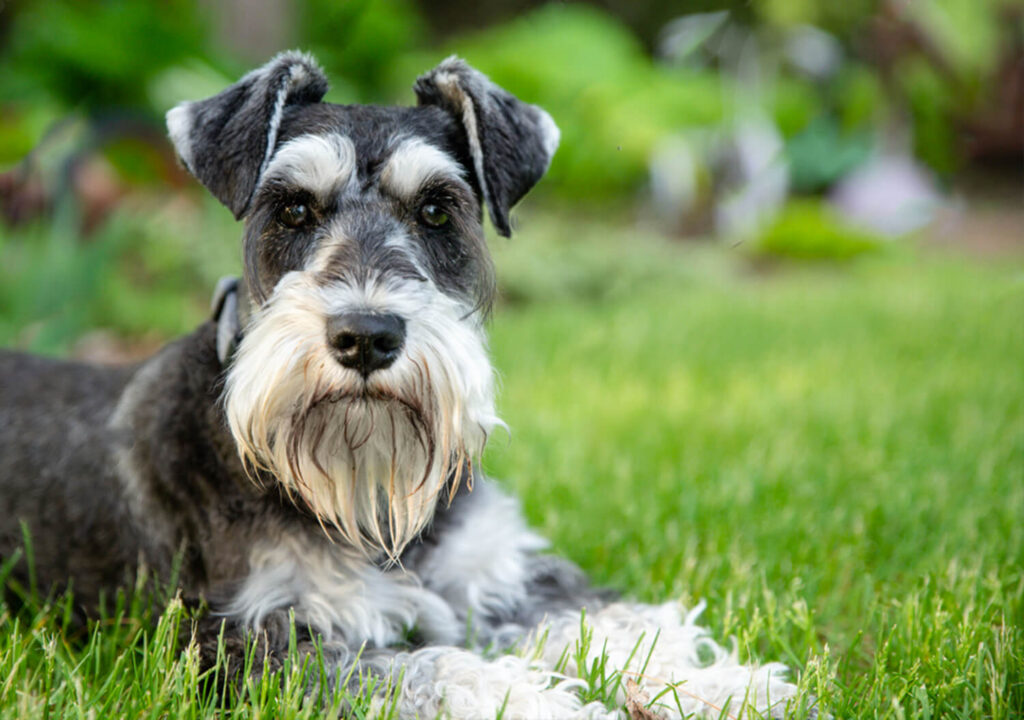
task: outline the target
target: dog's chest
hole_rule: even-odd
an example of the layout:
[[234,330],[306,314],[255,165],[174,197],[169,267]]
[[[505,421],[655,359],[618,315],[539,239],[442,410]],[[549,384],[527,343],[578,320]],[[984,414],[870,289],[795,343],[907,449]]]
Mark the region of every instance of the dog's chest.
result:
[[525,600],[525,579],[529,558],[546,544],[524,524],[516,502],[482,479],[472,494],[463,499],[453,519],[403,567],[381,568],[351,548],[329,542],[321,535],[284,534],[258,542],[248,556],[248,573],[229,602],[217,610],[253,628],[260,628],[274,614],[293,610],[297,625],[304,625],[326,637],[355,647],[364,642],[379,648],[401,642],[413,631],[422,640],[436,644],[461,644],[465,637],[467,620],[507,617]]
[[293,536],[286,536],[253,548],[249,558],[249,573],[232,599],[221,611],[244,622],[249,627],[260,628],[274,611],[292,609],[297,625],[309,627],[329,640],[339,640],[351,645],[364,643],[382,647],[400,642],[413,629],[432,642],[455,643],[461,640],[462,628],[453,611],[441,597],[424,587],[416,576],[401,568],[381,569],[359,554],[326,542]]

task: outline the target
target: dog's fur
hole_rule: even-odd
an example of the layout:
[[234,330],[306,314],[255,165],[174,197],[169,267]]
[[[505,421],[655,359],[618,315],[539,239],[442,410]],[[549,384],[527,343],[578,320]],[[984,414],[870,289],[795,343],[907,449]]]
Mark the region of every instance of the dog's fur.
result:
[[[225,622],[229,650],[250,632],[259,637],[271,666],[286,653],[292,612],[303,653],[318,643],[339,678],[355,664],[396,684],[399,717],[506,717],[510,718],[613,717],[622,713],[580,700],[580,669],[571,661],[556,673],[559,657],[579,639],[581,608],[593,633],[590,658],[607,652],[611,669],[623,670],[653,697],[672,684],[653,709],[666,716],[770,711],[777,715],[796,692],[777,664],[747,668],[711,641],[677,605],[648,606],[617,601],[589,587],[578,568],[544,552],[547,543],[525,525],[516,502],[480,475],[476,462],[497,420],[483,325],[495,288],[481,221],[484,203],[499,234],[510,234],[509,209],[544,175],[558,142],[558,129],[546,113],[513,97],[458,59],[449,59],[416,81],[417,107],[338,106],[320,102],[328,87],[320,67],[307,55],[285,52],[213,98],[181,105],[167,114],[171,139],[185,167],[239,218],[244,220],[244,277],[220,304],[216,318],[135,367],[106,368],[0,353],[0,554],[9,558],[23,543],[22,523],[32,538],[36,579],[41,588],[70,588],[85,613],[95,612],[103,596],[131,583],[142,566],[166,582],[180,557],[178,583],[187,598],[202,598],[210,609],[197,634],[205,649]],[[346,348],[330,328],[354,314],[401,329],[380,368],[341,362]],[[25,582],[25,562],[14,573]]]

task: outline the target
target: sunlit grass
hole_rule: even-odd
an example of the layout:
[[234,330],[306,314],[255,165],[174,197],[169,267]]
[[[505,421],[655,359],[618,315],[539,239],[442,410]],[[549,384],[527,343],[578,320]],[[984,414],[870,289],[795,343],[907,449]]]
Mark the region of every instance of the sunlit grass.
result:
[[487,468],[524,496],[528,514],[567,553],[602,581],[646,600],[673,597],[710,603],[705,618],[720,638],[736,637],[742,656],[783,660],[800,669],[838,716],[1010,717],[1024,710],[1024,526],[1024,276],[1020,262],[984,266],[959,257],[914,256],[896,252],[848,267],[782,267],[761,276],[709,265],[705,277],[669,269],[668,278],[594,306],[558,301],[506,311],[496,320],[492,346],[503,375],[502,409],[513,439],[492,445]]

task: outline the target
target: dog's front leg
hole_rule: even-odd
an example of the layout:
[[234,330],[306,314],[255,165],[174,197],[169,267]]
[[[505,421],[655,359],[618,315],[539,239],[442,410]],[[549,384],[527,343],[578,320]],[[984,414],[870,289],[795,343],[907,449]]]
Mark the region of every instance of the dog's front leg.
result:
[[249,634],[222,618],[207,616],[200,619],[194,633],[199,646],[201,669],[208,669],[218,664],[223,671],[209,677],[223,691],[230,686],[241,687],[250,677],[258,684],[266,672],[281,670],[287,656],[296,666],[306,666],[306,695],[309,702],[322,702],[342,691],[341,714],[347,717],[355,704],[371,703],[370,717],[395,717],[401,720],[422,720],[440,718],[455,720],[480,720],[500,717],[504,720],[602,720],[620,717],[599,703],[584,703],[578,694],[584,683],[552,671],[541,660],[515,655],[500,655],[491,659],[468,649],[449,646],[430,646],[416,650],[389,648],[354,648],[343,642],[302,638],[290,648],[287,613],[270,618],[260,633]]
[[591,587],[583,573],[569,561],[542,552],[547,544],[527,527],[516,502],[487,481],[479,480],[475,491],[453,507],[453,516],[444,521],[430,552],[410,558],[425,585],[443,597],[468,624],[475,644],[495,650],[513,649],[517,655],[539,662],[545,670],[616,688],[616,701],[626,703],[628,680],[638,685],[633,701],[646,693],[652,711],[665,717],[696,716],[733,717],[782,714],[797,689],[785,680],[785,667],[776,663],[747,667],[711,639],[707,631],[695,623],[700,611],[685,613],[678,604],[648,605],[613,601],[615,595]]
[[452,720],[476,720],[498,718],[505,720],[605,720],[622,717],[617,711],[609,710],[599,702],[583,702],[580,692],[585,683],[556,672],[540,659],[511,654],[489,658],[468,649],[442,646],[432,646],[413,651],[393,654],[376,651],[364,655],[362,666],[389,680],[390,687],[375,697],[375,715],[384,715],[393,708],[400,719],[448,718]]
[[652,605],[616,601],[592,612],[558,612],[539,624],[521,648],[524,654],[541,658],[546,665],[557,666],[567,674],[615,688],[618,703],[638,702],[660,717],[724,717],[733,718],[784,717],[796,708],[796,686],[786,681],[787,668],[781,664],[742,665],[734,652],[727,651],[710,638],[708,631],[695,623],[702,607],[685,614],[676,602]]

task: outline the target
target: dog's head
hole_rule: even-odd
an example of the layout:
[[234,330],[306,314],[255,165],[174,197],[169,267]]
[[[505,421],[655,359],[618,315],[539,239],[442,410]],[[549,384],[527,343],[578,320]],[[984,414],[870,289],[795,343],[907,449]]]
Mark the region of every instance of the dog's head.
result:
[[328,83],[312,57],[292,52],[280,55],[213,98],[179,105],[167,114],[170,136],[185,167],[244,223],[243,334],[227,374],[225,398],[228,421],[244,463],[273,477],[358,548],[382,548],[393,556],[429,521],[439,496],[456,488],[495,423],[491,371],[482,326],[494,292],[492,265],[481,227],[484,203],[499,234],[510,233],[509,209],[541,178],[558,143],[558,130],[545,111],[518,100],[459,59],[450,58],[416,81],[417,107],[340,106],[321,102]]

